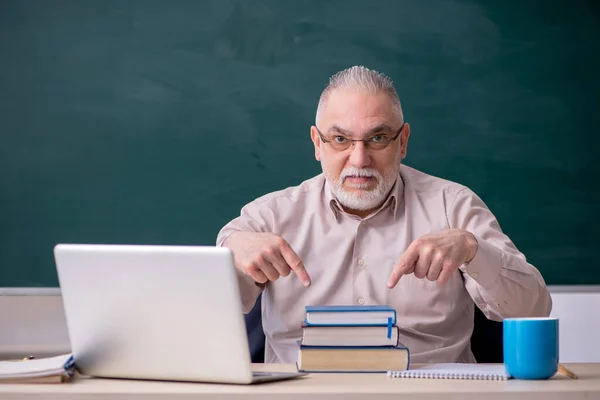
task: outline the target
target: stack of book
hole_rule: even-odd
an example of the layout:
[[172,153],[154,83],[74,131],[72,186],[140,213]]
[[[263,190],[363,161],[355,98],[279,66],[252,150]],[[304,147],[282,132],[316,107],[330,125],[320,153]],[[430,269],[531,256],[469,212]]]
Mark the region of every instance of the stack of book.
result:
[[393,308],[386,306],[306,306],[305,311],[305,320],[303,324],[303,334],[299,343],[298,370],[305,372],[375,372],[400,371],[408,369],[409,361],[409,349],[399,342],[399,330],[396,324],[396,313]]

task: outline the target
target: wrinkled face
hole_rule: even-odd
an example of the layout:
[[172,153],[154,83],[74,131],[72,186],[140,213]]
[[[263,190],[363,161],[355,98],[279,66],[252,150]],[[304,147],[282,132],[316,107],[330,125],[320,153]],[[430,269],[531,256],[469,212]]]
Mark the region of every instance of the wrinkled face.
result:
[[[315,147],[315,157],[321,163],[324,174],[337,200],[348,212],[360,215],[367,213],[380,206],[385,200],[398,175],[401,161],[406,156],[407,144],[410,131],[408,124],[403,126],[394,104],[385,93],[374,94],[361,91],[334,90],[329,96],[320,115],[317,127],[311,127],[311,137]],[[361,138],[366,141],[350,142]],[[382,148],[382,142],[388,145]]]

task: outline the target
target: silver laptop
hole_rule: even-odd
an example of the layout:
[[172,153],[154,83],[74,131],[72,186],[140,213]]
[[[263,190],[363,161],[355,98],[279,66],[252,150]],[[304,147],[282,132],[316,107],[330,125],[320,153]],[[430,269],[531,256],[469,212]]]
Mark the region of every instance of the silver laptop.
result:
[[232,255],[229,249],[215,247],[58,244],[53,250],[61,289],[72,352],[78,369],[82,374],[97,377],[232,383],[245,384],[294,378],[305,374],[294,372],[269,372],[253,373],[239,291]]

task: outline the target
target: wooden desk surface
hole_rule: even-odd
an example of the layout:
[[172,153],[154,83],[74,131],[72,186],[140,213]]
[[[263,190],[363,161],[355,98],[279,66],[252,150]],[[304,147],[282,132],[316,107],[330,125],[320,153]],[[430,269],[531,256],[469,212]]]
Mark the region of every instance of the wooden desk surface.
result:
[[[518,380],[500,381],[435,380],[389,378],[384,374],[313,374],[294,380],[251,385],[234,385],[187,383],[84,378],[63,384],[0,384],[0,396],[3,400],[16,399],[96,399],[100,397],[107,399],[138,399],[142,398],[161,399],[227,399],[262,400],[279,398],[292,399],[308,398],[312,400],[325,399],[401,399],[441,399],[448,400],[483,399],[487,400],[502,399],[600,399],[600,363],[583,364],[565,364],[580,377],[577,381],[558,375],[548,381],[522,381]],[[257,365],[253,368],[260,370],[296,371],[294,365]]]

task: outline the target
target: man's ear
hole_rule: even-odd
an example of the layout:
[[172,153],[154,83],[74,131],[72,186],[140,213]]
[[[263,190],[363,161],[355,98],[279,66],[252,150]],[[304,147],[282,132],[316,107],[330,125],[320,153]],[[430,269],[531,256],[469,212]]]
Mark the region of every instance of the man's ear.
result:
[[317,161],[320,161],[320,149],[321,141],[315,126],[311,126],[311,131],[310,133],[312,142],[313,142],[315,150],[315,157]]
[[408,142],[410,135],[410,124],[406,123],[403,129],[400,137],[401,145],[401,158],[403,159],[406,157],[407,153]]

